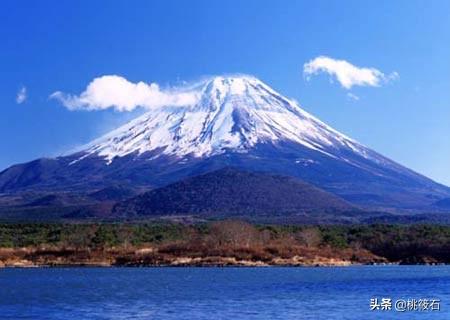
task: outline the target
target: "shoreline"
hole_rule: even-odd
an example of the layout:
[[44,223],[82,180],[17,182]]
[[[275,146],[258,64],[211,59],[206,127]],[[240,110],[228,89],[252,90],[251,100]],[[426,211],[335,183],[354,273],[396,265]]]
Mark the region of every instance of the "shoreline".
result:
[[204,259],[199,259],[187,257],[180,257],[169,262],[159,263],[122,263],[105,261],[87,262],[89,261],[71,263],[56,261],[48,263],[38,263],[28,260],[19,260],[4,262],[0,262],[0,269],[5,268],[70,268],[93,267],[110,268],[115,267],[120,268],[124,267],[137,268],[146,267],[150,268],[157,267],[190,267],[211,268],[242,267],[242,268],[251,267],[327,267],[343,267],[361,265],[378,265],[399,264],[397,263],[385,263],[381,264],[373,263],[368,263],[364,264],[347,261],[324,261],[320,262],[314,261],[303,262],[285,261],[266,262],[262,261],[246,260],[238,260],[234,258],[224,257],[207,257]]
[[137,268],[204,268],[208,269],[211,268],[288,268],[337,268],[360,267],[367,267],[372,266],[376,267],[409,266],[422,266],[427,267],[450,266],[450,264],[442,263],[420,264],[383,263],[364,264],[356,263],[350,263],[352,264],[340,265],[339,264],[333,265],[289,265],[291,264],[281,265],[266,264],[260,265],[230,264],[180,264],[174,265],[170,264],[158,265],[122,265],[88,264],[70,264],[48,265],[12,265],[0,266],[0,270],[13,269],[61,269],[84,268],[102,268],[106,269],[115,268],[119,269],[124,268],[134,269]]
[[[289,258],[277,256],[262,260],[258,259],[243,259],[233,255],[225,256],[190,256],[182,254],[175,255],[159,254],[156,248],[143,248],[135,250],[114,249],[93,251],[89,250],[68,251],[67,249],[41,249],[19,248],[15,249],[9,248],[0,248],[0,269],[13,268],[119,268],[127,267],[134,268],[176,268],[181,267],[204,268],[223,268],[234,267],[243,268],[298,267],[305,268],[326,267],[376,266],[411,265],[421,265],[432,266],[449,264],[430,261],[417,263],[407,263],[400,261],[389,261],[384,258],[373,255],[364,259],[354,260],[337,257],[336,253],[332,256],[315,255],[305,256],[295,255]],[[352,259],[358,259],[354,255]]]
[[276,266],[299,267],[336,266],[345,266],[369,264],[384,264],[391,263],[386,258],[375,255],[365,250],[337,250],[329,248],[308,248],[304,247],[294,252],[274,251],[272,247],[267,250],[243,247],[228,248],[214,251],[202,247],[194,250],[185,247],[159,246],[133,247],[87,248],[53,247],[42,246],[40,247],[5,248],[0,248],[0,267],[16,267],[20,268],[37,267],[82,267],[86,266],[101,267],[265,267]]
[[[394,263],[378,264],[361,264],[357,263],[343,264],[324,264],[320,265],[318,264],[314,265],[306,264],[245,264],[247,263],[239,264],[173,264],[145,265],[127,265],[105,264],[89,264],[82,263],[78,264],[59,264],[55,265],[19,264],[15,264],[0,266],[0,269],[32,269],[36,268],[41,269],[47,268],[51,269],[66,268],[141,268],[316,268],[323,267],[328,268],[340,267],[371,266],[396,266],[407,265],[405,264]],[[414,264],[417,265],[429,266],[444,265],[448,264]]]

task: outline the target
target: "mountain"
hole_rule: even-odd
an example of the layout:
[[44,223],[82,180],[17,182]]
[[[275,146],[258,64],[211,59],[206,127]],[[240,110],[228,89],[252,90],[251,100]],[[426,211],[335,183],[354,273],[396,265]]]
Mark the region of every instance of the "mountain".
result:
[[117,186],[112,185],[99,190],[95,191],[89,194],[90,197],[98,201],[105,201],[124,200],[133,196],[137,193],[134,189],[130,188],[127,188],[119,185]]
[[450,198],[445,198],[435,202],[434,205],[435,206],[444,209],[450,210]]
[[139,195],[116,205],[113,210],[115,215],[128,217],[137,216],[193,215],[206,217],[234,216],[238,215],[245,216],[282,215],[286,217],[293,215],[299,215],[314,212],[321,214],[325,212],[339,212],[355,210],[354,206],[332,194],[319,189],[295,178],[273,175],[266,173],[247,172],[231,168],[226,168],[186,179]]
[[199,98],[196,104],[180,107],[168,106],[148,111],[143,115],[89,144],[81,150],[67,156],[40,159],[27,163],[15,165],[0,173],[0,192],[11,193],[28,190],[67,190],[90,192],[116,185],[126,188],[158,188],[180,180],[230,166],[248,171],[255,171],[295,177],[356,204],[372,208],[427,209],[437,201],[450,197],[450,189],[398,164],[337,131],[306,112],[294,101],[284,97],[256,78],[249,76],[232,76],[228,77],[216,77],[203,82],[195,88]]

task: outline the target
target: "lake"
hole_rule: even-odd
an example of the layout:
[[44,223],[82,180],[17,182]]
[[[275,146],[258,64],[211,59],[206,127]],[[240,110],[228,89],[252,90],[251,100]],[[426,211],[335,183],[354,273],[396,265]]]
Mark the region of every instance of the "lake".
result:
[[[0,269],[0,319],[156,319],[446,319],[450,319],[450,266],[356,266],[345,267],[292,268],[288,267],[258,268],[64,268]],[[409,300],[411,308],[421,299],[421,308],[435,300],[433,306],[439,305],[440,310],[417,310],[395,311],[395,303]],[[392,310],[370,310],[370,298],[378,298],[378,303],[373,302],[374,307],[384,298],[391,299]],[[388,299],[383,306],[388,306]]]

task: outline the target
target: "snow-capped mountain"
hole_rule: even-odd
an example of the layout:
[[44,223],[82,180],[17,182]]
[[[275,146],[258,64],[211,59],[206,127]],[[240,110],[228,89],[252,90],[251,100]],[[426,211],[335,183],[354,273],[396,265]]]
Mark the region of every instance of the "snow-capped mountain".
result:
[[383,159],[366,148],[323,123],[300,108],[297,103],[280,95],[258,79],[248,76],[238,76],[236,77],[216,77],[205,83],[201,90],[200,100],[194,105],[181,107],[169,107],[152,110],[147,113],[90,144],[86,149],[85,157],[94,154],[104,157],[107,162],[111,163],[115,157],[122,157],[134,152],[140,154],[156,150],[162,155],[205,157],[222,154],[228,151],[247,153],[258,143],[284,141],[290,141],[321,153],[330,157],[339,158],[339,149],[350,149],[362,156],[377,161],[384,161]]
[[41,189],[92,190],[118,183],[135,187],[157,187],[191,176],[230,166],[297,177],[358,204],[369,206],[411,208],[423,207],[450,196],[449,189],[388,159],[340,133],[306,112],[294,101],[284,97],[256,78],[249,76],[213,77],[196,86],[198,99],[196,103],[181,107],[167,106],[148,111],[140,117],[92,142],[80,151],[70,155],[53,159],[40,159],[29,163],[14,166],[0,173],[0,191],[5,192],[37,188]]

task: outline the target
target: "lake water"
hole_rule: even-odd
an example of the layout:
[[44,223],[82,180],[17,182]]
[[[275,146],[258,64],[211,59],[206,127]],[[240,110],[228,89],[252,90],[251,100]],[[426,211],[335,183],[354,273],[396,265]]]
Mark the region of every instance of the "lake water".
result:
[[[450,319],[450,266],[362,266],[334,268],[74,268],[0,269],[0,319],[78,319],[284,319]],[[440,311],[394,311],[394,302],[400,299],[440,299]],[[392,298],[392,311],[370,311],[370,298]]]

